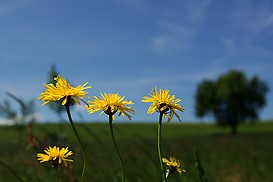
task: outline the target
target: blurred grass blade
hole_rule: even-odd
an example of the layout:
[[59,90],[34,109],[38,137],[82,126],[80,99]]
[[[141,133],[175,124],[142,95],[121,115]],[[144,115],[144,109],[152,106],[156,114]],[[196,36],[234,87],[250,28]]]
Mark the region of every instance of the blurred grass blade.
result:
[[0,161],[0,165],[1,165],[9,171],[18,181],[23,182],[24,181],[15,171],[2,161]]
[[194,150],[195,159],[197,171],[198,171],[199,179],[200,182],[206,182],[208,181],[205,176],[205,171],[203,167],[202,166],[199,155],[198,154],[197,150]]

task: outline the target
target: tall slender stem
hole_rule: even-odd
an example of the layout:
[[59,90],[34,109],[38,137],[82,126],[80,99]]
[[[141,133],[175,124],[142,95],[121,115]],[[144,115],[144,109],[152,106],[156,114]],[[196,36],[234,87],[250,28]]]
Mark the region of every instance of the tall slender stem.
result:
[[114,135],[113,130],[113,124],[112,126],[113,119],[113,115],[110,114],[109,117],[109,122],[111,135],[113,142],[116,152],[117,155],[119,159],[120,167],[121,165],[122,175],[122,182],[123,182],[125,181],[124,168],[120,153],[117,146]]
[[162,175],[163,181],[164,182],[166,182],[166,177],[164,168],[162,159],[161,150],[161,128],[162,124],[163,112],[160,112],[159,118],[158,131],[158,155],[161,168]]
[[61,181],[60,180],[59,175],[58,167],[55,167],[56,176],[57,178],[57,182]]
[[74,123],[71,116],[70,111],[69,104],[66,104],[66,109],[69,120],[75,134],[78,141],[80,145],[83,157],[83,167],[81,177],[81,182],[83,181],[83,177],[85,172],[86,166],[86,157],[85,150],[79,136],[77,131],[74,125]]

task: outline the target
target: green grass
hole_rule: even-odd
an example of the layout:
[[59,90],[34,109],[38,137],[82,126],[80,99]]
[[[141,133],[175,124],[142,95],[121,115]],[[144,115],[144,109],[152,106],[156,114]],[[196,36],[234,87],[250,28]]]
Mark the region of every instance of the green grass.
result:
[[[248,124],[240,125],[238,129],[239,134],[231,137],[229,128],[219,128],[212,124],[188,124],[184,123],[168,124],[164,123],[162,133],[162,152],[165,157],[173,156],[181,160],[183,168],[187,170],[186,174],[170,176],[169,181],[186,181],[193,182],[198,181],[198,173],[195,166],[194,149],[198,151],[208,181],[241,181],[252,182],[259,181],[268,182],[273,180],[272,168],[273,162],[273,149],[272,145],[273,137],[273,122],[263,122],[265,123]],[[157,155],[157,142],[156,138],[157,124],[139,124],[136,122],[131,122],[127,124],[120,124],[114,121],[114,130],[118,145],[124,161],[126,178],[128,182],[153,182],[161,181],[161,177],[160,168]],[[55,181],[55,174],[49,163],[41,164],[37,161],[36,153],[44,151],[40,148],[36,150],[30,147],[27,141],[28,132],[27,127],[20,132],[13,127],[9,126],[2,126],[0,129],[0,152],[1,156],[0,160],[9,166],[20,176],[26,181]],[[85,146],[87,153],[87,168],[85,180],[95,182],[121,181],[119,164],[113,146],[110,136],[109,128],[108,124],[75,124],[78,130]],[[63,147],[68,146],[74,153],[73,158],[75,162],[68,168],[59,168],[64,181],[79,181],[82,164],[82,159],[80,149],[71,127],[69,124],[35,124],[32,129],[33,133],[46,141],[46,145],[59,145]],[[0,165],[0,181],[16,181],[16,178],[4,167]]]

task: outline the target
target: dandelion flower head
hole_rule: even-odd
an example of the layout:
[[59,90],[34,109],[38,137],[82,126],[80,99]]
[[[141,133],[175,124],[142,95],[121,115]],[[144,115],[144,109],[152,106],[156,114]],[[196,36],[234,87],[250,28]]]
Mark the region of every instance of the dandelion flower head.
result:
[[49,161],[51,161],[53,167],[57,167],[63,162],[65,166],[67,166],[67,162],[73,162],[73,160],[67,158],[73,154],[73,152],[68,150],[68,147],[59,149],[59,147],[54,146],[53,148],[49,146],[45,151],[44,149],[45,154],[39,153],[37,155],[38,159],[40,162],[41,163]]
[[180,167],[180,161],[173,157],[170,157],[170,160],[169,160],[165,158],[162,159],[163,163],[165,163],[169,168],[169,173],[174,173],[172,172],[177,171],[181,174],[183,173],[181,172],[185,172],[187,171],[181,168]]
[[40,100],[44,100],[43,105],[47,104],[48,102],[61,100],[62,101],[62,105],[65,105],[68,101],[70,105],[71,103],[71,101],[75,101],[76,103],[80,104],[80,101],[78,100],[82,100],[83,97],[87,98],[89,97],[85,95],[89,92],[83,90],[87,89],[92,87],[90,86],[85,86],[89,83],[87,82],[85,83],[76,87],[71,86],[62,76],[58,75],[58,76],[53,79],[56,80],[56,85],[52,83],[47,84],[44,84],[46,91],[41,93],[39,99]]
[[169,113],[167,122],[170,122],[174,114],[181,122],[179,115],[175,112],[175,110],[184,111],[184,109],[181,105],[177,104],[182,100],[175,98],[175,95],[170,95],[169,90],[164,90],[160,89],[158,90],[157,91],[156,86],[149,95],[150,96],[144,96],[142,100],[142,102],[151,102],[151,104],[148,110],[148,114],[151,114],[155,112],[155,111],[159,112],[163,112],[165,118],[168,113]]
[[99,98],[95,96],[92,98],[95,100],[89,100],[89,106],[86,106],[86,108],[89,114],[91,114],[98,111],[102,111],[101,114],[104,112],[105,113],[112,116],[117,112],[119,112],[119,116],[127,116],[131,121],[131,117],[130,113],[135,115],[135,111],[129,106],[127,105],[132,105],[133,103],[132,101],[124,100],[125,96],[122,97],[118,94],[109,94],[105,93],[100,95],[102,96]]

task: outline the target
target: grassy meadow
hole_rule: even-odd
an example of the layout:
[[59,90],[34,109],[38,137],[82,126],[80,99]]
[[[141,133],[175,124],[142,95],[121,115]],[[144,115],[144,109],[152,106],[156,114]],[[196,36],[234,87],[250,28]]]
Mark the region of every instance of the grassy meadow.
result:
[[[231,136],[228,128],[221,128],[217,127],[213,124],[192,124],[172,122],[168,124],[164,123],[162,131],[162,155],[165,157],[173,156],[181,161],[182,166],[187,172],[181,175],[177,174],[169,176],[168,181],[179,182],[194,182],[198,181],[198,173],[196,169],[194,150],[198,152],[207,180],[211,182],[261,182],[259,181],[268,182],[273,181],[273,175],[272,171],[273,161],[273,149],[272,145],[273,137],[273,122],[262,122],[254,124],[244,124],[239,126],[237,136]],[[25,181],[30,182],[39,182],[56,181],[55,172],[50,163],[40,164],[36,156],[37,152],[43,153],[42,146],[51,146],[58,145],[62,147],[67,147],[74,152],[71,158],[75,161],[67,168],[61,167],[59,170],[62,177],[62,181],[79,181],[82,167],[82,158],[80,148],[70,125],[66,124],[34,124],[31,128],[26,126],[22,128],[17,128],[13,126],[0,126],[0,152],[1,156],[0,175],[0,181],[18,181],[11,172],[12,170]],[[114,126],[115,137],[124,162],[126,178],[127,182],[157,182],[161,181],[161,176],[157,153],[157,124],[140,124],[136,122],[129,122],[126,124],[121,124],[115,121]],[[85,177],[85,181],[98,182],[112,182],[121,181],[121,177],[120,168],[116,154],[114,150],[109,130],[109,125],[106,123],[102,124],[75,124],[83,141],[87,155],[87,168]],[[31,132],[38,142],[37,148],[32,147],[28,140]],[[9,166],[11,170],[7,169]]]

